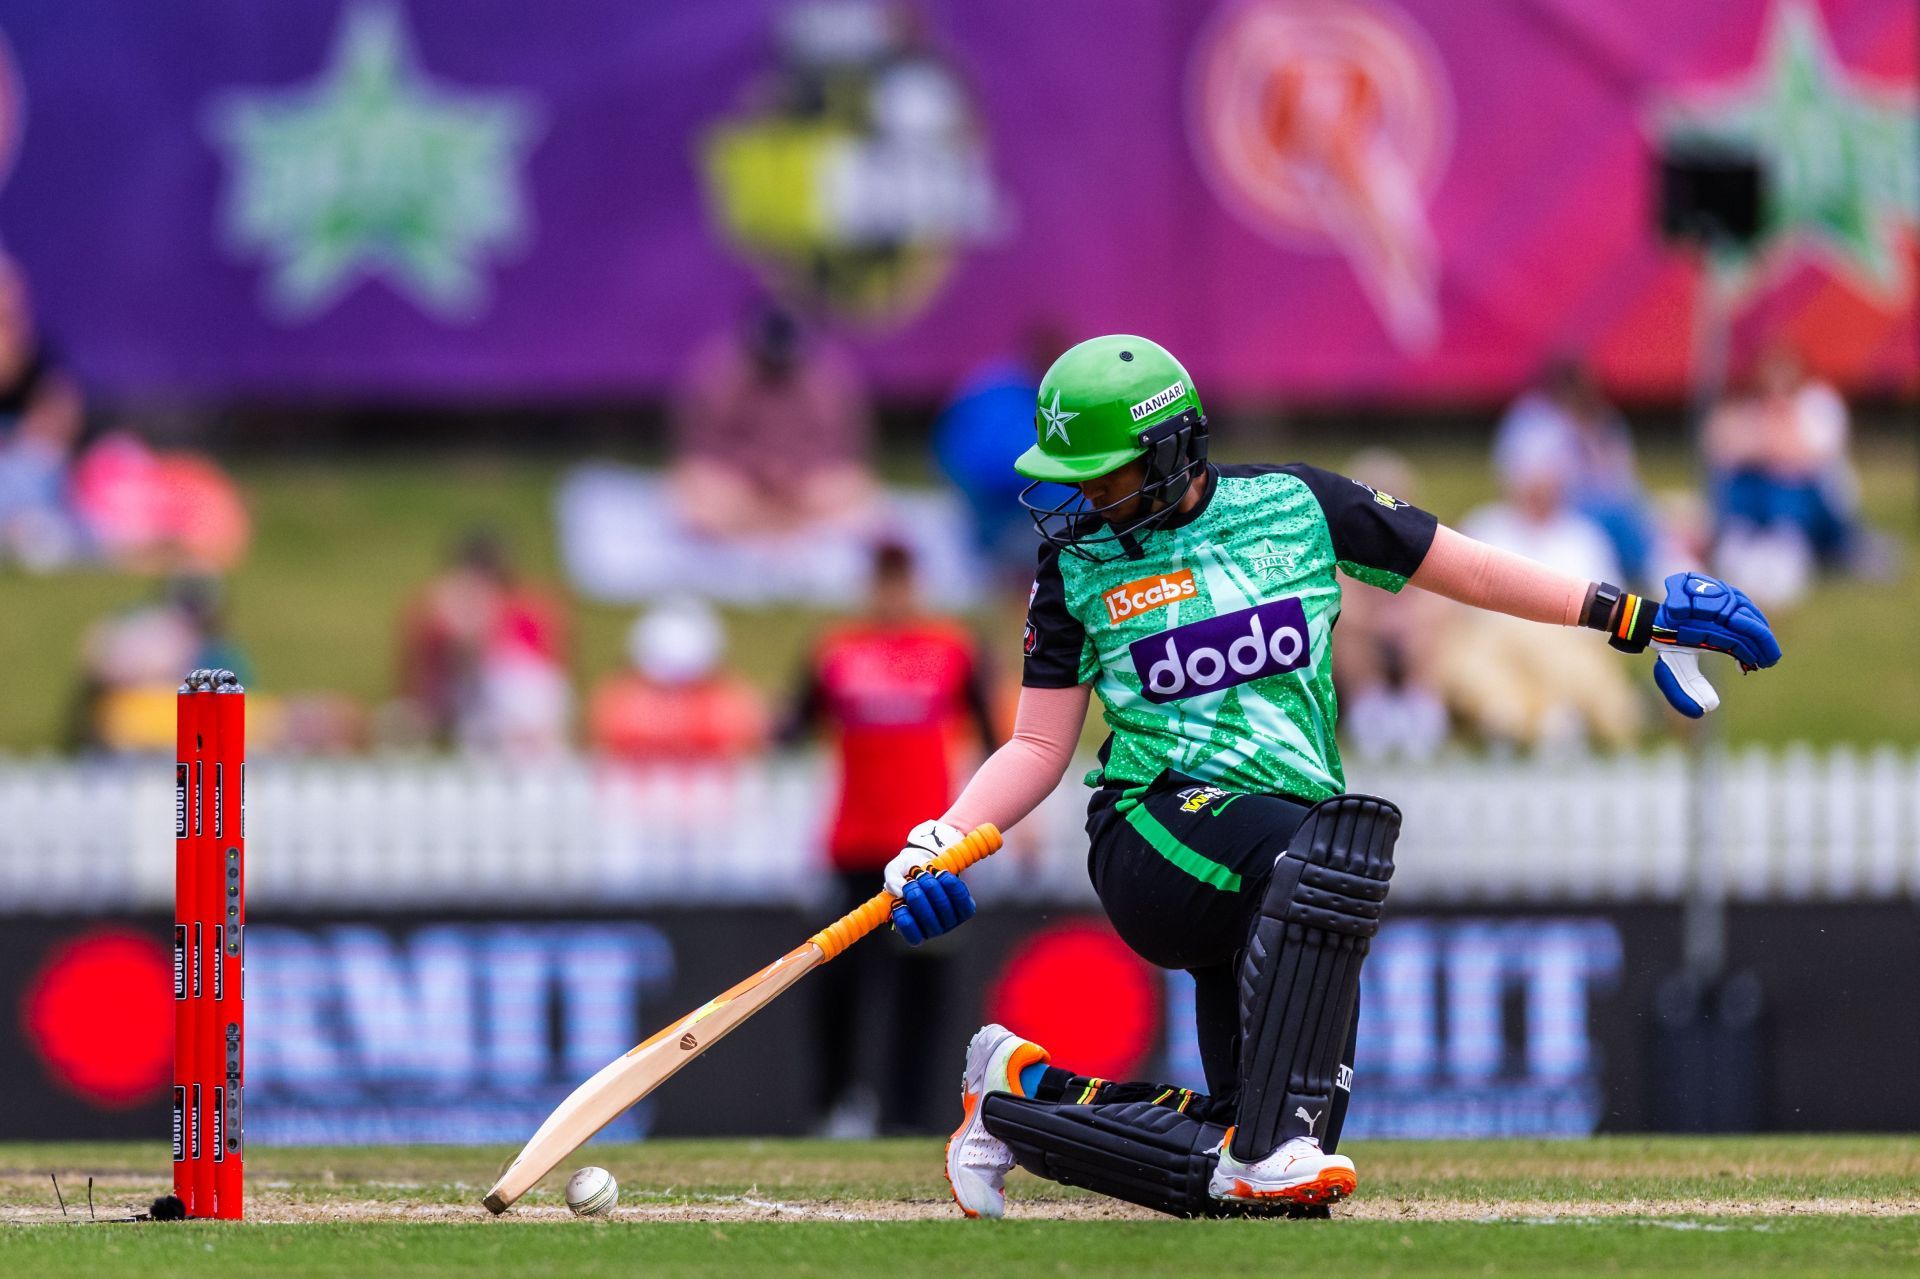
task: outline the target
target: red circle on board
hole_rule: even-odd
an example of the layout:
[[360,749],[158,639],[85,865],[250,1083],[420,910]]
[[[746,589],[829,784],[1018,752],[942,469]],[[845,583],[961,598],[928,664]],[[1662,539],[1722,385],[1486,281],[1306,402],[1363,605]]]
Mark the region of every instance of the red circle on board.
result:
[[1159,1026],[1159,983],[1155,970],[1131,951],[1104,924],[1080,921],[1048,927],[1027,939],[1009,959],[987,996],[988,1017],[1049,1050],[1051,1063],[1079,1074],[1117,1080],[1133,1078],[1154,1049]]
[[147,1101],[160,1092],[170,1080],[173,1050],[172,968],[166,949],[146,936],[126,930],[106,928],[57,947],[29,983],[20,1008],[26,1038],[56,1083],[86,1100],[105,1107],[124,1108]]

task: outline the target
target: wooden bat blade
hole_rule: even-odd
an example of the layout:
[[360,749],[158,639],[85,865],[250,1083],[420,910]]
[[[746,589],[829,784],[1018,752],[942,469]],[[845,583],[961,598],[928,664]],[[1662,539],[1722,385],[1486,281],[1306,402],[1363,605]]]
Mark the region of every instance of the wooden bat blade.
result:
[[[883,891],[840,917],[807,942],[641,1043],[582,1084],[550,1115],[482,1200],[491,1213],[501,1214],[558,1163],[711,1045],[781,994],[812,968],[832,959],[885,922],[894,899]],[[959,873],[1001,848],[1002,839],[994,825],[984,823],[930,862],[933,869]]]
[[567,1156],[713,1044],[781,994],[809,970],[825,960],[821,950],[809,941],[655,1034],[584,1082],[557,1107],[522,1149],[482,1201],[491,1212],[499,1215]]

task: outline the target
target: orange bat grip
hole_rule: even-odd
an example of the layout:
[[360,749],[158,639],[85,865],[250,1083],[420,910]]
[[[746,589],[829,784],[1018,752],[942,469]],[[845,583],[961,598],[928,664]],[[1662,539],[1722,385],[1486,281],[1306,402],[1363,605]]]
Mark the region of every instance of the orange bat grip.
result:
[[[851,945],[886,922],[896,897],[883,891],[812,936],[810,942],[821,949],[824,960],[831,960]],[[959,873],[1002,847],[1002,835],[991,823],[981,825],[965,836],[959,844],[934,858],[926,868]]]

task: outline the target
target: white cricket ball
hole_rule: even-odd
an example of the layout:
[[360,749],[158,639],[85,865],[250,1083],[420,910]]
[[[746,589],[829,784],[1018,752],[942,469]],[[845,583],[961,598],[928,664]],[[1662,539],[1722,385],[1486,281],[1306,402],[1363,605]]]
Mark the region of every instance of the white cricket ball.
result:
[[606,1169],[590,1166],[576,1171],[568,1181],[565,1194],[567,1205],[576,1216],[598,1216],[608,1212],[616,1205],[618,1193],[617,1181]]

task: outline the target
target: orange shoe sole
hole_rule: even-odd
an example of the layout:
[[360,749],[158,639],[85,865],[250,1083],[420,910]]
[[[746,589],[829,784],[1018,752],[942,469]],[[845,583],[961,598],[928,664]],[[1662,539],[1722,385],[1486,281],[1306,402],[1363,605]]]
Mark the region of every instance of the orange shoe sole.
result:
[[1232,1198],[1239,1201],[1284,1203],[1313,1206],[1334,1204],[1354,1194],[1357,1189],[1357,1177],[1354,1172],[1343,1169],[1329,1169],[1311,1181],[1277,1190],[1257,1191],[1245,1180],[1235,1179]]
[[943,1176],[949,1186],[949,1192],[965,1217],[969,1219],[978,1219],[978,1213],[968,1208],[960,1201],[949,1170],[952,1144],[958,1140],[971,1120],[979,1099],[977,1095],[963,1094],[963,1117],[961,1122],[949,1137],[943,1151]]

